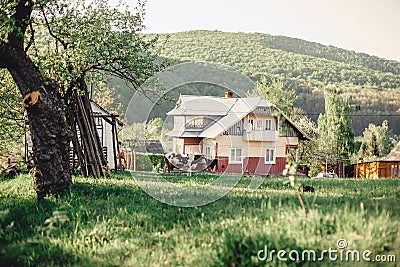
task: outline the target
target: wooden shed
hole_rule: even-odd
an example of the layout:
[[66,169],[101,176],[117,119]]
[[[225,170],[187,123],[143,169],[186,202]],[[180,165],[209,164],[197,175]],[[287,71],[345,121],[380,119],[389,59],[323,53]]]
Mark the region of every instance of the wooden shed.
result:
[[118,156],[120,153],[118,137],[118,127],[122,127],[123,123],[118,120],[118,115],[112,114],[110,113],[94,101],[91,101],[92,108],[93,112],[93,116],[95,119],[96,127],[98,132],[104,155],[108,163],[108,167],[111,169],[116,170],[118,165]]
[[[125,169],[134,171],[138,170],[137,165],[137,155],[149,155],[147,154],[164,155],[165,151],[160,140],[138,140],[140,141],[134,140],[123,140],[129,145],[123,149],[124,153],[124,159],[125,163],[124,165]],[[130,145],[132,143],[136,144],[134,146]],[[141,170],[141,168],[138,169]]]
[[[118,156],[120,153],[118,137],[118,127],[122,127],[123,123],[118,120],[118,115],[110,113],[98,104],[92,100],[90,101],[93,114],[93,116],[100,141],[101,147],[105,158],[107,162],[107,166],[112,170],[117,170],[118,162]],[[79,160],[75,150],[71,141],[70,157],[71,165],[75,168],[79,166]],[[81,136],[78,126],[76,130],[77,134],[77,138],[78,142],[82,144]]]
[[396,177],[396,178],[400,177],[399,173],[400,163],[399,161],[388,161],[384,160],[382,161],[367,162],[359,163],[354,165],[354,172],[355,178],[368,179],[389,178]]
[[355,178],[367,179],[370,178],[374,179],[381,178],[400,178],[400,141],[387,156],[383,160],[370,162],[365,162],[359,163],[354,165],[354,172]]

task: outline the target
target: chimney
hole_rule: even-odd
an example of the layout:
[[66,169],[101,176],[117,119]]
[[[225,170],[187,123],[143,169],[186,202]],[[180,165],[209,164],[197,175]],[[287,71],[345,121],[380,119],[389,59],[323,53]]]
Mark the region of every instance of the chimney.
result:
[[225,93],[225,98],[232,98],[233,96],[233,92],[228,91],[226,92]]

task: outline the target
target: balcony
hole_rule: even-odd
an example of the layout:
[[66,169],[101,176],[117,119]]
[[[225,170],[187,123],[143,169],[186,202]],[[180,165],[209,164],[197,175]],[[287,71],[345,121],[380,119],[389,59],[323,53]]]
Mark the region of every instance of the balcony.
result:
[[188,131],[202,131],[204,129],[205,125],[203,123],[199,123],[193,124],[194,123],[189,123],[185,125],[185,129]]
[[251,130],[253,131],[248,131],[244,132],[243,136],[243,140],[246,141],[269,141],[274,142],[278,141],[279,135],[279,131],[265,130]]

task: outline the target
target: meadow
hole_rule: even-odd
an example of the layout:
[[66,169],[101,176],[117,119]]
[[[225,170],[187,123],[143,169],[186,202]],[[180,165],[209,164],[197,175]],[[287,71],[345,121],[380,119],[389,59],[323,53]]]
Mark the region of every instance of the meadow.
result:
[[[47,197],[43,206],[37,206],[35,193],[32,187],[32,178],[28,175],[20,175],[12,179],[0,179],[0,266],[201,266],[310,266],[316,264],[320,266],[375,266],[376,255],[395,255],[397,262],[379,263],[379,266],[398,266],[400,261],[399,249],[400,245],[399,223],[400,219],[400,179],[365,180],[345,179],[322,179],[308,178],[296,179],[296,183],[311,185],[315,188],[315,193],[301,193],[307,208],[307,216],[303,213],[295,189],[290,186],[285,178],[265,178],[261,186],[254,192],[248,189],[251,177],[243,177],[233,190],[219,200],[204,206],[193,208],[176,207],[161,203],[143,192],[130,173],[115,174],[109,179],[94,179],[75,176],[70,193],[59,198]],[[345,239],[348,246],[343,250],[371,250],[370,261],[332,261],[326,253],[318,262],[294,260],[280,261],[275,253],[274,262],[258,260],[257,253],[266,247],[270,250],[285,250],[287,254],[294,250],[300,253],[305,250],[314,250],[319,253],[330,248],[337,249],[339,239]],[[184,185],[205,184],[215,179],[212,175],[198,174],[191,177],[177,174],[166,177],[171,181]],[[147,173],[150,180],[153,174]]]

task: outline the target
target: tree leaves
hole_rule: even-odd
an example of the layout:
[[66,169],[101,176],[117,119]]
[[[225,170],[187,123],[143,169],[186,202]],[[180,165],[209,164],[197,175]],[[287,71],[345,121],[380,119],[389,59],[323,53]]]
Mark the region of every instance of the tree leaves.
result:
[[121,5],[116,7],[109,7],[106,0],[100,0],[89,2],[76,0],[72,1],[61,0],[41,6],[36,20],[43,36],[49,35],[53,38],[47,44],[47,53],[43,53],[46,47],[40,47],[34,51],[34,57],[48,77],[57,80],[64,94],[69,90],[74,89],[78,80],[90,74],[92,81],[103,81],[107,75],[114,75],[127,81],[135,90],[149,77],[155,72],[164,68],[165,62],[157,62],[158,56],[158,38],[150,39],[140,34],[143,27],[144,4],[138,3],[137,14],[132,14],[127,8],[123,9]]
[[285,82],[281,79],[275,79],[267,80],[267,77],[263,76],[260,81],[257,81],[255,90],[253,92],[254,95],[261,97],[274,104],[287,115],[292,115],[293,107],[297,98],[296,92],[291,88],[287,86]]
[[328,87],[325,90],[325,114],[319,116],[318,122],[319,144],[319,150],[325,154],[329,161],[335,163],[337,159],[348,159],[353,152],[354,142],[354,135],[350,127],[351,119],[349,115],[354,109],[351,104],[351,98],[344,98],[340,96],[340,92],[336,88]]
[[0,70],[0,154],[4,155],[8,155],[14,151],[15,152],[20,153],[19,149],[21,148],[21,137],[25,131],[25,124],[23,120],[23,108],[21,104],[22,99],[16,85],[7,71],[3,69],[4,70]]
[[393,140],[393,134],[391,130],[389,130],[388,121],[384,120],[381,126],[370,123],[368,127],[364,130],[363,134],[362,143],[367,148],[366,152],[366,156],[373,156],[373,155],[377,156],[389,153],[396,143]]

